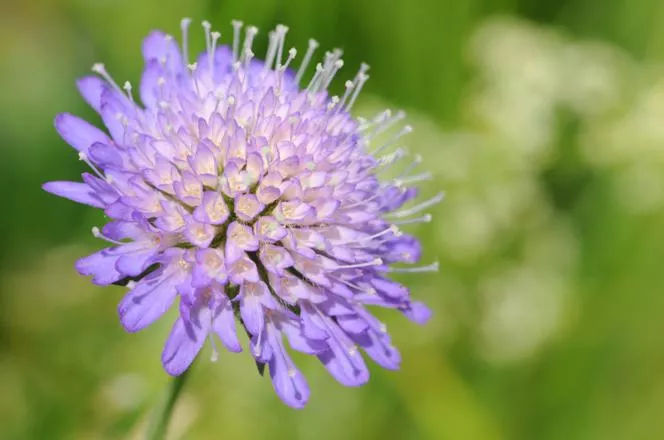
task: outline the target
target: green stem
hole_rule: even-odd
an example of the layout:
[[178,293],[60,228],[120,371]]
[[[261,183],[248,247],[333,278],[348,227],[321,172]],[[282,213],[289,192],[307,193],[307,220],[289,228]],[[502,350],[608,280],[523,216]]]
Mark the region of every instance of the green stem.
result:
[[182,374],[173,378],[170,385],[165,398],[157,409],[154,415],[147,435],[145,440],[164,440],[166,435],[169,422],[176,402],[186,381],[188,375],[191,368],[189,368]]

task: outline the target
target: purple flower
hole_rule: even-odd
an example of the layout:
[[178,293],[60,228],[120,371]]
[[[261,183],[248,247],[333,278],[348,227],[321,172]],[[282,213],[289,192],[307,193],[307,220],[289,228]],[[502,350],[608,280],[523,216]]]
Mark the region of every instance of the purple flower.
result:
[[[165,370],[174,376],[184,373],[209,339],[216,360],[215,338],[231,352],[241,351],[236,320],[250,338],[250,352],[260,367],[267,365],[276,392],[286,404],[299,409],[307,402],[310,388],[291,359],[284,340],[295,350],[316,356],[340,383],[353,387],[367,382],[369,373],[360,351],[385,368],[397,369],[401,360],[384,327],[369,311],[370,305],[396,309],[415,322],[424,323],[431,314],[423,304],[411,301],[408,289],[389,279],[389,272],[437,270],[437,264],[410,268],[420,257],[420,242],[400,231],[399,225],[431,221],[424,210],[441,199],[441,194],[417,204],[412,184],[429,177],[427,173],[412,174],[420,158],[403,167],[395,179],[380,181],[379,176],[407,156],[403,149],[393,147],[410,128],[397,129],[404,114],[385,111],[372,120],[354,119],[349,113],[368,76],[364,64],[340,98],[328,96],[327,87],[343,64],[338,50],[326,53],[307,86],[300,85],[317,45],[312,39],[297,72],[288,67],[297,55],[295,49],[284,52],[286,27],[280,26],[270,33],[266,61],[255,60],[251,48],[258,29],[249,26],[242,41],[240,23],[235,21],[232,47],[218,45],[220,35],[203,22],[207,48],[195,61],[188,60],[187,35],[189,20],[182,21],[183,44],[181,49],[171,36],[155,31],[146,38],[142,48],[146,64],[138,92],[142,105],[135,100],[130,83],[118,86],[99,63],[92,68],[98,75],[79,79],[78,87],[85,100],[99,113],[109,134],[70,114],[58,115],[55,128],[91,168],[79,182],[51,182],[44,185],[45,191],[104,210],[110,220],[101,230],[93,227],[93,233],[111,246],[78,261],[77,270],[99,285],[118,284],[130,288],[118,308],[122,325],[131,333],[151,325],[178,301],[180,311],[161,356]],[[375,141],[387,132],[387,142]]]

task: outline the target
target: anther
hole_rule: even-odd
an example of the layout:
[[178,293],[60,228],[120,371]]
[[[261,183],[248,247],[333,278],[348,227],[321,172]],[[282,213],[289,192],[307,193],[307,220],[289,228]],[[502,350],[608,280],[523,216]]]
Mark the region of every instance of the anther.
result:
[[132,92],[132,87],[130,82],[129,81],[125,81],[124,85],[123,83],[123,88],[127,94],[128,97],[133,104],[134,100]]

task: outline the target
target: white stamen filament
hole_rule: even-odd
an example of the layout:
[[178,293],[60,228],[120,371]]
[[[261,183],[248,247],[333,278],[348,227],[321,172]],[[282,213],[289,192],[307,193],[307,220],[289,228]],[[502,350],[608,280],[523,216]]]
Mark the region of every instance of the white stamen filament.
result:
[[427,223],[431,222],[432,218],[432,214],[425,214],[423,216],[411,219],[399,220],[394,221],[393,224],[398,225],[403,225],[421,223]]
[[245,37],[242,53],[243,57],[243,61],[248,68],[248,66],[250,61],[254,54],[252,51],[253,42],[255,37],[258,33],[258,28],[254,26],[247,26],[245,33]]
[[342,279],[333,275],[328,275],[328,277],[342,283],[343,284],[354,289],[364,293],[369,293],[367,294],[373,295],[377,293],[377,291],[372,287],[363,287],[358,285]]
[[439,269],[439,265],[438,261],[433,263],[426,266],[422,266],[409,268],[398,268],[392,267],[388,268],[388,272],[397,273],[409,273],[432,272],[437,272]]
[[243,26],[243,22],[238,20],[232,20],[233,34],[233,41],[232,45],[233,55],[233,63],[237,62],[239,55],[240,33],[241,29]]
[[444,198],[444,194],[445,193],[441,192],[433,197],[425,201],[410,208],[394,212],[387,215],[396,218],[403,218],[417,213],[429,207],[441,202]]
[[282,57],[285,40],[286,35],[289,29],[287,26],[281,25],[277,25],[276,29],[278,36],[277,46],[276,63],[276,71],[282,66],[281,61],[282,63]]
[[99,178],[109,183],[105,175],[101,173],[101,172],[90,160],[86,153],[82,152],[79,152],[79,159],[87,164]]
[[299,84],[304,73],[306,69],[312,58],[313,54],[319,45],[317,41],[310,39],[308,45],[307,51],[301,63],[297,73],[295,79],[296,84]]
[[417,175],[414,175],[395,179],[394,181],[395,185],[400,187],[411,184],[424,181],[428,181],[432,179],[433,175],[429,172],[424,172],[426,173],[421,173]]
[[195,63],[189,64],[187,65],[187,69],[190,71],[195,87],[197,94],[199,95],[201,94],[197,77],[195,73],[198,67],[197,63],[193,62]]
[[335,61],[326,78],[322,88],[324,90],[326,90],[337,73],[343,66],[344,64],[343,60],[340,59]]
[[124,245],[125,243],[115,240],[112,239],[104,235],[98,227],[94,226],[92,229],[92,235],[96,238],[102,239],[110,243],[118,245]]
[[107,72],[103,63],[95,63],[92,67],[92,71],[98,74],[106,81],[115,89],[122,94],[123,91]]
[[372,260],[371,261],[353,264],[343,265],[339,265],[334,268],[335,270],[340,269],[350,269],[368,267],[374,266],[378,266],[383,264],[383,260],[380,258],[376,258]]
[[211,25],[208,21],[204,20],[201,24],[204,30],[206,46],[206,51],[209,55],[210,52],[211,44],[211,34],[210,36],[211,29]]
[[123,88],[125,91],[127,95],[127,96],[132,103],[134,103],[134,100],[132,92],[132,87],[130,82],[129,81],[125,81],[124,85],[123,83]]
[[367,134],[368,139],[372,139],[384,132],[405,118],[406,114],[404,111],[400,110],[394,116],[390,115],[384,120],[377,121],[376,127],[374,128],[373,132]]
[[363,63],[360,68],[355,80],[354,79],[355,87],[352,96],[347,106],[346,107],[346,111],[350,111],[363,87],[364,83],[370,78],[366,73],[370,67],[368,65]]
[[220,32],[212,32],[211,35],[212,40],[211,45],[209,53],[209,63],[210,77],[213,82],[214,80],[214,60],[216,48],[217,43],[221,36]]
[[[386,234],[391,233],[397,237],[401,236],[402,234],[398,227],[393,224],[384,230],[370,236],[364,237],[356,241],[357,243],[361,243],[374,240]],[[354,242],[346,242],[342,244],[349,244]]]
[[320,77],[322,74],[324,70],[323,65],[319,62],[316,66],[316,71],[309,84],[305,90],[309,93],[315,93],[315,86],[318,82]]
[[180,24],[182,35],[182,52],[185,66],[189,64],[188,45],[188,29],[191,22],[191,18],[183,18]]
[[346,102],[351,94],[354,87],[354,82],[350,80],[347,80],[344,85],[345,87],[345,92],[341,100],[341,102],[339,106],[340,112],[344,107]]
[[395,144],[400,138],[412,132],[412,126],[406,125],[396,134],[389,140],[377,149],[372,152],[373,156],[381,153],[381,152]]
[[265,73],[270,69],[276,53],[277,39],[277,31],[271,31],[268,35],[269,42],[268,47],[265,58],[263,73]]

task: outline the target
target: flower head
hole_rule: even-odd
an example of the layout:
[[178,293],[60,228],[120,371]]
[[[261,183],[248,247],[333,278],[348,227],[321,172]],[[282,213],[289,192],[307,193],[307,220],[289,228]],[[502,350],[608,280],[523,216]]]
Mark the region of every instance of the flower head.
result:
[[[94,284],[124,284],[130,289],[118,307],[121,323],[130,332],[139,331],[159,318],[179,300],[179,314],[161,356],[166,372],[178,376],[188,368],[207,340],[214,346],[217,337],[229,351],[240,352],[236,320],[250,338],[250,352],[260,366],[267,365],[278,396],[292,407],[302,407],[309,398],[308,385],[285,349],[284,335],[292,349],[317,356],[337,381],[352,387],[366,382],[369,374],[360,350],[385,368],[397,369],[401,360],[384,327],[367,309],[371,305],[397,309],[416,322],[425,322],[430,314],[423,304],[411,301],[408,290],[388,277],[390,271],[434,271],[437,265],[397,268],[392,264],[417,262],[420,254],[420,242],[400,231],[399,225],[431,220],[423,211],[442,196],[400,208],[417,196],[411,184],[428,177],[424,174],[411,174],[417,159],[395,179],[380,182],[379,174],[408,155],[392,147],[410,128],[396,129],[404,114],[386,111],[370,121],[355,120],[349,113],[368,76],[364,64],[341,97],[329,97],[326,89],[343,64],[340,51],[327,52],[306,87],[300,85],[317,45],[312,39],[297,72],[290,68],[297,50],[284,51],[287,27],[279,26],[269,34],[269,48],[264,62],[255,59],[251,48],[258,29],[249,26],[241,39],[241,22],[233,22],[233,46],[218,45],[220,36],[204,21],[207,50],[194,61],[188,59],[187,40],[188,20],[183,20],[182,48],[170,35],[153,31],[142,44],[146,64],[138,92],[142,106],[135,100],[132,85],[117,86],[102,64],[92,68],[99,75],[82,78],[77,85],[85,100],[100,114],[109,134],[70,114],[60,114],[55,121],[56,129],[92,170],[82,175],[83,182],[49,182],[43,187],[51,193],[102,209],[111,220],[101,229],[93,228],[93,233],[111,246],[77,261],[78,272],[91,276]],[[392,140],[376,146],[375,136],[392,129]]]

